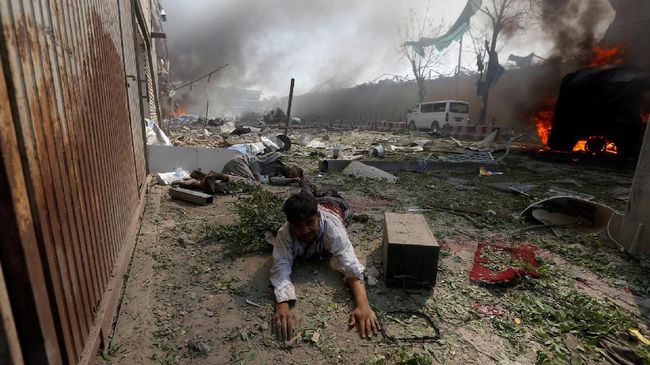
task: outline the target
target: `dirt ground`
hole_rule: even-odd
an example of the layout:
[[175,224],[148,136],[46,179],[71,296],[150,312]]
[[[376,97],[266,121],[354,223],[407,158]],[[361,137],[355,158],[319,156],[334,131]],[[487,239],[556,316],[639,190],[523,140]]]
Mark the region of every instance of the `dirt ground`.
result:
[[[167,187],[151,183],[137,243],[110,348],[97,357],[97,364],[465,364],[606,363],[612,361],[604,343],[611,340],[647,357],[649,348],[630,338],[629,327],[648,335],[647,323],[650,292],[648,264],[619,251],[603,234],[571,234],[559,238],[548,229],[524,229],[536,224],[514,218],[532,202],[567,191],[591,195],[593,199],[622,212],[633,175],[633,167],[594,162],[576,161],[551,162],[532,153],[512,152],[500,166],[490,167],[504,175],[480,176],[478,171],[435,171],[418,174],[409,172],[396,173],[397,184],[361,180],[334,173],[318,173],[318,156],[310,156],[312,150],[296,146],[287,158],[304,167],[315,184],[338,189],[349,201],[353,215],[367,214],[367,223],[355,221],[347,227],[356,252],[372,277],[382,278],[382,218],[385,211],[405,213],[414,208],[422,209],[442,247],[436,287],[431,290],[409,290],[385,287],[382,281],[367,288],[370,302],[390,336],[418,338],[393,341],[382,335],[364,341],[345,324],[354,304],[341,276],[328,261],[300,261],[292,275],[296,288],[299,339],[285,345],[275,340],[268,325],[274,309],[274,296],[267,277],[271,261],[269,250],[237,256],[228,243],[205,240],[206,227],[237,222],[238,218],[232,204],[239,196],[217,196],[213,205],[197,206],[170,199]],[[508,247],[531,243],[539,247],[542,279],[525,278],[497,287],[470,283],[468,276],[478,242],[500,243]],[[410,141],[429,137],[365,132],[331,132],[326,143],[367,150],[374,141],[406,147]],[[399,309],[425,314],[441,332],[438,340],[422,340],[436,332],[423,317],[387,313]],[[454,149],[453,143],[439,138],[430,152],[424,151],[419,156],[438,155]],[[434,208],[439,206],[483,212],[464,217]],[[294,187],[263,187],[284,198],[298,189]],[[515,194],[494,187],[526,185],[527,195]],[[395,152],[385,158],[405,158]]]

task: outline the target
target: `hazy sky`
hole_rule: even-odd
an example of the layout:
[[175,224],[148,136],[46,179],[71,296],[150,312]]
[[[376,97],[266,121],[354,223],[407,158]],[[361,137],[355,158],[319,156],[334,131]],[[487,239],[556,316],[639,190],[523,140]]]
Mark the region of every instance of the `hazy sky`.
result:
[[[429,4],[429,17],[450,26],[461,12],[466,1],[458,0],[262,0],[161,0],[169,20],[163,25],[167,34],[171,65],[172,80],[185,81],[200,76],[225,63],[231,65],[213,79],[220,85],[262,90],[264,96],[287,95],[290,77],[296,78],[296,93],[306,92],[321,84],[348,86],[373,80],[384,74],[410,75],[409,65],[399,51],[400,37],[399,30],[404,27],[411,8],[423,16]],[[518,36],[510,41],[501,53],[502,64],[510,53],[526,55],[532,52],[545,57],[551,52],[551,42],[532,24],[527,33]],[[458,42],[449,46],[447,60],[438,70],[442,74],[452,73],[458,58]],[[470,38],[466,35],[462,61],[463,67],[475,69],[475,54]]]

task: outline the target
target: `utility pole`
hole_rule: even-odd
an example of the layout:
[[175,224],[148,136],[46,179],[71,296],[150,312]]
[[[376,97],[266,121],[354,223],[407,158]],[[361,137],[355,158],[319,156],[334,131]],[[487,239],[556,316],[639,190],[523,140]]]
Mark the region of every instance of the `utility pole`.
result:
[[206,108],[205,119],[205,123],[204,127],[207,126],[208,121],[209,101],[209,87],[210,79],[212,75],[212,73],[210,73],[207,78],[206,87]]
[[287,115],[287,119],[284,134],[286,136],[288,136],[288,131],[291,119],[291,112],[293,93],[295,80],[296,79],[292,78],[290,84],[290,91],[288,100]]
[[459,46],[458,63],[456,73],[456,98],[458,101],[459,97],[459,89],[460,79],[461,65],[461,61],[463,45],[463,35],[461,35]]

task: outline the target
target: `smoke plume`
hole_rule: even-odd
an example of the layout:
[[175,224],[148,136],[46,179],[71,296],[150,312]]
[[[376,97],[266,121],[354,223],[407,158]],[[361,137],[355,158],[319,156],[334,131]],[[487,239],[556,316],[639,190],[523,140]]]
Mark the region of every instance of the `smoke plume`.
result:
[[230,65],[215,77],[221,85],[243,88],[260,88],[266,94],[286,94],[290,78],[300,71],[302,77],[296,80],[297,92],[305,92],[323,83],[345,87],[376,78],[384,72],[394,72],[402,67],[397,49],[399,43],[398,24],[404,20],[410,8],[423,9],[429,0],[382,1],[364,0],[341,2],[337,1],[271,0],[194,0],[190,1],[164,0],[163,4],[168,16],[166,26],[172,81],[189,81],[226,63]]
[[551,39],[553,43],[553,56],[563,57],[588,54],[597,42],[607,24],[611,21],[612,9],[606,0],[542,0],[538,2],[541,9],[541,23],[542,29]]

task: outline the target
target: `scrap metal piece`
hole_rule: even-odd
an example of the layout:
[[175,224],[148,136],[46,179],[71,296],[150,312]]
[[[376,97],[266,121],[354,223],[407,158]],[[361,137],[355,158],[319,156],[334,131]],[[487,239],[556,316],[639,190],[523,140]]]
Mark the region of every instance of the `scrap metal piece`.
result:
[[352,161],[346,168],[342,170],[342,174],[350,176],[360,177],[381,180],[386,180],[389,182],[394,183],[397,181],[397,177],[389,173],[375,167],[369,166],[363,163],[356,161]]
[[[614,213],[613,209],[605,205],[570,196],[557,196],[534,203],[525,209],[519,216],[526,217],[531,216],[544,224],[565,227],[564,224],[571,224],[565,228],[586,233],[596,233],[600,232],[606,228],[610,219]],[[573,217],[577,218],[574,223],[569,222],[565,216]],[[561,213],[561,215],[555,214],[548,213]]]
[[490,151],[469,151],[462,154],[451,154],[440,156],[439,157],[440,160],[449,162],[462,163],[472,162],[475,163],[494,163],[495,160]]

